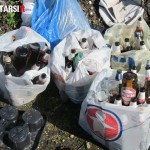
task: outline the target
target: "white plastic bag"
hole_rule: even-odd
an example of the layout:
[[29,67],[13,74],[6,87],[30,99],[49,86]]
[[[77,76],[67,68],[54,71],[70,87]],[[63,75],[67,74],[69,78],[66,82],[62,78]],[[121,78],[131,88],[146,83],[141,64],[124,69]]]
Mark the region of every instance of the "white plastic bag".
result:
[[[143,106],[139,106],[135,108],[131,106],[117,106],[119,105],[109,103],[104,100],[108,99],[107,91],[108,89],[113,87],[111,80],[115,80],[115,76],[116,72],[115,70],[111,70],[103,69],[97,76],[94,80],[87,95],[87,96],[83,102],[81,107],[79,121],[80,126],[96,140],[100,143],[102,144],[110,150],[147,150],[150,144],[150,106],[149,106],[145,104]],[[138,80],[142,81],[143,77],[141,76]],[[105,84],[104,79],[108,80],[107,84]]]
[[[113,69],[117,69],[119,68],[123,70],[128,70],[131,65],[135,65],[138,66],[138,71],[143,74],[144,72],[144,67],[145,69],[147,59],[149,59],[150,55],[150,41],[149,43],[150,37],[150,30],[146,22],[142,18],[142,25],[144,33],[144,41],[146,46],[148,50],[147,51],[141,50],[133,50],[119,54],[113,54],[111,58],[111,66]],[[104,37],[107,44],[111,46],[113,46],[116,41],[119,41],[122,46],[125,38],[129,38],[129,39],[132,45],[134,42],[134,33],[136,29],[137,23],[136,21],[134,24],[130,25],[118,24],[106,30]]]
[[24,9],[24,13],[23,11],[21,15],[22,21],[22,26],[26,26],[30,27],[31,26],[31,22],[33,10],[35,4],[35,0],[23,0]]
[[[86,95],[90,85],[97,73],[98,72],[99,72],[104,68],[108,68],[110,65],[110,50],[106,45],[104,40],[102,36],[98,31],[88,29],[90,30],[81,30],[77,32],[74,32],[70,34],[60,43],[56,46],[52,54],[52,65],[51,69],[54,76],[55,82],[60,91],[60,93],[67,94],[67,95],[73,102],[78,103],[82,102],[85,96]],[[79,62],[75,71],[71,74],[69,78],[67,76],[65,69],[65,55],[68,55],[71,49],[75,49],[79,51],[84,51],[85,57],[80,61]],[[88,50],[84,50],[80,47],[79,42],[83,37],[88,39],[89,44],[89,48]],[[95,69],[95,73],[93,75],[89,75],[87,71],[87,67],[89,67],[93,69]],[[96,47],[97,48],[92,48],[93,44],[93,42]]]
[[143,15],[144,11],[145,10],[141,7],[136,5],[138,4],[133,1],[129,0],[120,0],[122,1],[116,0],[100,0],[99,6],[100,4],[99,10],[100,14],[105,22],[108,26],[112,26],[116,24],[117,23],[123,23],[129,25],[133,24],[139,17]]
[[[1,97],[8,100],[12,105],[16,106],[20,106],[29,102],[32,100],[34,100],[37,95],[45,90],[50,81],[50,59],[49,62],[47,66],[38,71],[32,70],[26,71],[23,75],[19,77],[7,76],[4,75],[4,70],[1,64],[0,67],[0,77],[1,81],[0,88],[0,97]],[[9,32],[1,36],[0,37],[0,42],[2,43],[0,46],[0,51],[4,51],[8,52],[15,51],[15,50],[18,46],[22,46],[23,44],[27,44],[36,42],[40,42],[48,43],[46,44],[50,47],[49,43],[42,37],[34,31],[31,29],[27,27],[21,27],[20,29]],[[34,77],[39,75],[43,73],[45,73],[47,76],[47,81],[43,85],[39,85],[37,84],[31,85],[29,84]],[[12,41],[12,36],[14,36],[16,37],[16,41]]]

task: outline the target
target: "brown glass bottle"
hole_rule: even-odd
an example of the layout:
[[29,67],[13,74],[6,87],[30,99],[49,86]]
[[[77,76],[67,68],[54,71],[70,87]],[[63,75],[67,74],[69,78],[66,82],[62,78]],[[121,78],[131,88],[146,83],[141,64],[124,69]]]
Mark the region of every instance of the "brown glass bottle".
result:
[[122,86],[121,97],[122,95],[123,105],[124,105],[128,106],[130,103],[131,99],[135,98],[137,95],[138,88],[138,84],[137,81],[138,83],[138,78],[136,74],[130,71],[127,72],[123,74]]

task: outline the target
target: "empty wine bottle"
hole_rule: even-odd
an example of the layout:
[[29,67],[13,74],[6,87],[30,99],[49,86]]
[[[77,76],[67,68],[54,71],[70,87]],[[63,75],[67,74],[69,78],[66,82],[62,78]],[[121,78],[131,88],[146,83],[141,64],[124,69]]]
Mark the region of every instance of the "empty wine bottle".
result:
[[47,79],[47,75],[44,73],[40,74],[42,75],[36,76],[33,80],[32,78],[32,83],[35,84],[44,84],[45,83]]
[[144,37],[144,33],[142,25],[142,18],[140,17],[137,22],[137,24],[135,32],[135,37],[137,37],[137,35],[140,35],[140,38],[143,39]]
[[11,61],[11,58],[8,56],[6,56],[4,61],[5,63],[4,67],[4,71],[5,75],[7,75],[11,73],[12,76],[17,76],[17,72],[15,67],[13,65]]
[[125,38],[125,41],[124,48],[121,52],[121,53],[130,51],[131,49],[131,45],[129,39],[130,38]]
[[119,105],[117,106],[122,106],[122,100],[121,95],[117,95],[115,99],[114,104]]
[[131,72],[135,73],[136,75],[137,73],[137,67],[135,65],[131,67]]
[[141,87],[140,90],[137,102],[139,104],[144,104],[145,102],[145,88],[143,87]]
[[45,54],[49,49],[46,43],[44,47],[42,47],[44,48],[39,51],[38,59],[36,60],[40,61],[43,57]]
[[120,42],[115,42],[115,44],[113,48],[112,52],[118,53],[122,53],[121,52]]
[[50,51],[47,51],[47,54],[46,52],[41,60],[41,62],[40,69],[44,68],[48,63],[50,56]]
[[122,78],[123,78],[122,74],[122,70],[120,69],[118,69],[116,75],[115,79],[116,79],[117,82],[118,80],[118,94],[121,95],[122,83]]
[[88,42],[86,38],[82,38],[80,44],[81,48],[83,49],[87,49],[88,47]]
[[27,61],[28,56],[29,52],[27,46],[28,45],[25,45],[17,47],[14,53],[14,62],[13,62],[15,67],[20,75],[21,75],[25,72]]
[[132,98],[130,102],[130,106],[134,107],[135,109],[137,106],[137,98],[135,97],[133,98]]
[[66,66],[66,73],[68,77],[72,71],[72,66],[69,62]]
[[140,41],[140,50],[148,50],[146,46],[144,41]]
[[28,59],[27,66],[27,68],[31,68],[31,66],[33,66],[37,61],[40,49],[40,44],[38,43],[32,43],[28,45],[29,49],[30,55]]

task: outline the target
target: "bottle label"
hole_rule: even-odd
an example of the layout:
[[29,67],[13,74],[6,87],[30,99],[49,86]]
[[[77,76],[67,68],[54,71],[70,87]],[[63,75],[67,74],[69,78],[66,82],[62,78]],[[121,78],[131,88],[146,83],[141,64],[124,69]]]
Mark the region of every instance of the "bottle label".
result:
[[140,103],[144,103],[145,101],[145,99],[138,99],[139,104]]
[[121,95],[124,102],[124,103],[128,103],[132,100],[130,99],[136,97],[136,90],[132,88],[128,87],[124,87],[123,86]]
[[146,70],[145,80],[148,81],[150,81],[150,70]]

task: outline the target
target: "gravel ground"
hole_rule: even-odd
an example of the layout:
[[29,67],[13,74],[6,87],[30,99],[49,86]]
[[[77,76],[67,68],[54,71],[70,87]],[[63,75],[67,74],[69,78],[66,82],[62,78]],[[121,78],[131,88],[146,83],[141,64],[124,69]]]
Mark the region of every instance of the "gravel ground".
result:
[[[81,105],[72,104],[74,103],[70,102],[63,103],[59,95],[58,90],[55,85],[51,78],[51,82],[45,91],[38,96],[35,100],[28,104],[21,107],[18,107],[19,110],[27,110],[31,108],[34,108],[40,111],[46,118],[46,124],[39,144],[37,149],[40,150],[44,149],[47,150],[99,150],[103,150],[105,149],[101,145],[97,143],[88,135],[82,130],[78,124],[78,121],[80,109]],[[89,21],[93,28],[103,31],[107,28],[102,19],[98,13],[98,4],[99,0],[91,0],[91,4],[90,5],[89,0],[79,0],[79,2]],[[0,30],[1,33],[5,33],[7,31],[17,28],[20,24],[20,22],[16,23],[16,25],[10,28],[7,24],[6,26],[5,16],[7,16],[7,14],[2,14],[4,15],[0,15],[0,20],[2,20],[0,24],[1,25]],[[149,21],[149,16],[145,12],[144,17],[148,23]],[[2,107],[6,105],[5,103],[1,102],[0,103],[0,107]]]

